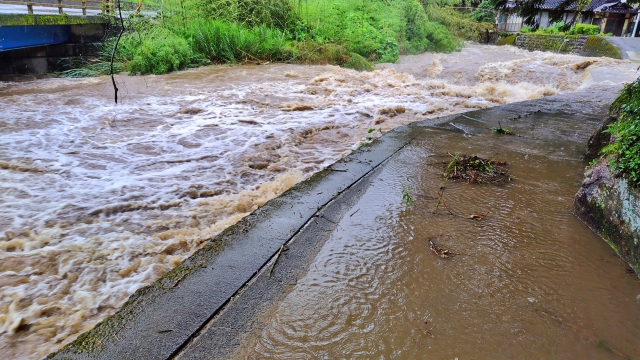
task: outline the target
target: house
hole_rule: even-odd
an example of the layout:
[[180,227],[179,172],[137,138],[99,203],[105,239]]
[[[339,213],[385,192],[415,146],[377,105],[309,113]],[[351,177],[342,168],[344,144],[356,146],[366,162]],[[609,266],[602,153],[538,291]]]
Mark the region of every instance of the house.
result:
[[[573,22],[578,23],[598,25],[602,33],[611,33],[615,36],[629,36],[633,29],[638,10],[623,2],[616,0],[594,0],[584,8],[576,21],[575,5],[569,8],[565,9],[562,19],[565,23]],[[524,26],[522,18],[516,14],[508,11],[502,11],[498,14],[496,27],[498,31],[517,32]],[[546,0],[541,6],[536,20],[539,27],[548,27],[551,25],[549,21],[549,13],[557,7],[561,0]],[[515,8],[516,2],[510,1],[507,8]]]

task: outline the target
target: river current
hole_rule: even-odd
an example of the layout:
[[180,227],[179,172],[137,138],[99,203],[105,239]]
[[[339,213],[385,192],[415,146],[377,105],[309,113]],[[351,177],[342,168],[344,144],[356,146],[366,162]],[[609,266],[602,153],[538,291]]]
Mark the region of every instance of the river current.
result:
[[336,67],[275,64],[263,66],[211,66],[160,76],[116,76],[121,90],[119,104],[114,104],[110,78],[54,79],[0,83],[0,349],[7,358],[40,358],[71,340],[117,310],[135,290],[153,281],[193,253],[211,237],[303,179],[349,153],[369,137],[376,137],[396,126],[428,118],[576,91],[594,85],[617,85],[637,78],[636,65],[628,61],[524,51],[511,47],[471,45],[453,54],[428,54],[402,57],[398,64],[381,64],[375,72],[360,72]]

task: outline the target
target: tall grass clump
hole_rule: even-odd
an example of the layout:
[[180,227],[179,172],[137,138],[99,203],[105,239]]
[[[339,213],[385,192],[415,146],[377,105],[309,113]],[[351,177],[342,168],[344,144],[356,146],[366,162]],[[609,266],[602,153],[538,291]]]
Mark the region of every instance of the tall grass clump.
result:
[[295,12],[291,2],[288,0],[182,0],[187,2],[186,6],[182,1],[179,0],[173,7],[186,7],[191,15],[191,20],[198,18],[201,19],[213,19],[226,22],[241,24],[250,28],[261,25],[272,28],[283,30],[293,27],[296,22],[300,20],[298,13]]
[[240,24],[211,20],[198,20],[189,23],[185,28],[181,29],[181,35],[186,38],[194,52],[201,54],[213,63],[232,63],[244,60],[281,61],[291,59],[292,53],[284,32],[275,28],[270,28],[264,25],[260,25],[250,28],[245,27]]
[[471,20],[467,15],[452,8],[448,7],[427,6],[426,9],[427,15],[429,20],[440,24],[446,27],[457,43],[457,47],[462,47],[462,42],[458,39],[470,40],[480,42],[484,39],[486,32],[494,30],[493,24]]
[[[133,51],[133,55],[129,64],[129,71],[134,74],[138,73],[143,74],[162,74],[183,69],[189,65],[192,54],[191,48],[185,39],[162,27],[157,27],[146,33],[140,43],[140,46]],[[124,43],[135,43],[135,34],[128,36],[129,40]]]

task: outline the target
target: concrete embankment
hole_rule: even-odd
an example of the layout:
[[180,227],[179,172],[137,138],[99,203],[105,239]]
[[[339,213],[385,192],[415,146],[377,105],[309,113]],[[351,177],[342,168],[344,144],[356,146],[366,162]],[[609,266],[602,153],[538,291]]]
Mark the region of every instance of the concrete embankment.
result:
[[[604,103],[612,101],[618,87],[588,88],[578,93],[512,104],[474,112],[419,122],[397,128],[371,144],[332,165],[268,203],[235,225],[224,231],[183,263],[151,285],[136,292],[118,313],[108,318],[50,357],[56,359],[164,359],[177,357],[192,359],[227,358],[238,348],[243,336],[259,323],[258,315],[288,292],[320,249],[341,218],[352,215],[352,208],[378,170],[395,161],[399,152],[407,145],[427,138],[434,127],[448,131],[465,132],[465,127],[452,124],[473,124],[474,131],[482,131],[501,122],[537,129],[534,137],[559,136],[554,130],[536,126],[536,120],[555,113],[570,112],[587,118],[584,126],[597,127],[593,117],[603,114]],[[576,137],[568,133],[561,136]]]

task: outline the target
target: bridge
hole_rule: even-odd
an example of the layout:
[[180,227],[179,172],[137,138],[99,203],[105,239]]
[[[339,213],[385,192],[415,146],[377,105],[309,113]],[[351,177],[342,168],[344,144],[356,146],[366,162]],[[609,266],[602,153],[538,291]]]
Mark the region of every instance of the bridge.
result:
[[[0,0],[0,74],[37,73],[44,73],[63,69],[73,62],[72,58],[80,56],[84,57],[94,55],[105,36],[110,23],[114,23],[117,12],[116,0]],[[136,10],[138,2],[122,1],[123,18]]]

